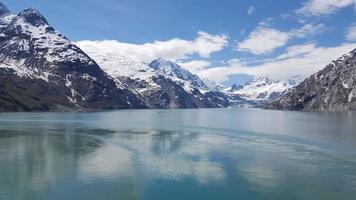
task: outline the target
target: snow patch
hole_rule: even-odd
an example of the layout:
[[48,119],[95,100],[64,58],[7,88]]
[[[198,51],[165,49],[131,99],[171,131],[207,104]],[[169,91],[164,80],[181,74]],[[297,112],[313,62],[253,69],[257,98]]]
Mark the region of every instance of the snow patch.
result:
[[3,68],[13,70],[16,75],[20,77],[25,77],[33,79],[41,79],[47,82],[49,82],[49,78],[50,73],[41,71],[36,68],[29,68],[24,65],[25,60],[17,60],[19,61],[11,60],[7,60],[9,59],[2,61],[1,65],[0,63],[0,68]]
[[348,101],[350,102],[355,101],[356,97],[356,88],[354,88],[350,93],[348,97]]
[[65,86],[70,89],[71,93],[71,97],[67,97],[72,103],[76,104],[77,102],[76,98],[74,97],[79,96],[83,99],[81,100],[85,100],[85,98],[80,95],[73,87],[72,82],[70,79],[72,76],[73,75],[67,74],[66,77],[66,81]]
[[83,78],[81,79],[88,80],[97,81],[97,78],[89,75],[85,73],[79,77]]
[[349,89],[350,87],[350,85],[348,83],[342,82],[342,86],[346,89]]
[[138,88],[137,90],[140,94],[148,89],[160,89],[160,86],[155,83],[153,79],[159,76],[153,69],[139,61],[134,60],[120,55],[98,52],[93,49],[86,49],[84,46],[84,49],[89,56],[96,61],[99,66],[110,76],[115,79],[118,88],[122,88],[123,83],[117,78],[123,77],[127,77],[134,80],[141,81],[145,81],[147,84],[147,88]]

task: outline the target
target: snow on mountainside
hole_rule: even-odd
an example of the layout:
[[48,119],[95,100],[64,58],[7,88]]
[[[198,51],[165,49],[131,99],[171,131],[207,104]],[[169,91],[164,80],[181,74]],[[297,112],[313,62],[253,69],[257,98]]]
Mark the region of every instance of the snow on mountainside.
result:
[[162,58],[160,58],[153,61],[149,64],[149,66],[158,72],[164,75],[169,77],[184,87],[187,91],[191,92],[195,89],[199,89],[201,93],[202,92],[207,92],[209,89],[204,82],[200,77],[183,68],[176,63],[173,62]]
[[127,89],[123,87],[118,88],[116,83],[105,74],[95,62],[73,43],[64,36],[51,27],[45,18],[36,10],[32,8],[23,11],[16,15],[11,14],[4,4],[0,3],[0,75],[2,78],[0,81],[0,111],[19,111],[42,110],[93,109],[146,107],[141,101]]
[[105,53],[97,51],[91,48],[86,48],[86,46],[81,46],[81,47],[90,57],[94,59],[105,72],[109,75],[114,78],[119,78],[119,80],[125,77],[128,77],[133,80],[145,82],[145,87],[135,87],[134,89],[138,90],[140,93],[148,89],[158,89],[161,87],[154,82],[154,78],[158,76],[158,73],[153,69],[139,61],[136,61],[130,58],[114,54]]
[[237,85],[235,84],[229,88],[223,90],[227,93],[237,94],[244,98],[248,100],[259,101],[273,101],[279,98],[283,95],[289,90],[294,87],[302,81],[302,77],[296,76],[286,80],[276,80],[266,77],[255,77],[243,85]]
[[208,90],[213,91],[217,91],[224,92],[224,91],[226,88],[226,86],[222,84],[220,84],[215,81],[211,80],[207,78],[205,78],[201,79],[205,82],[204,83],[208,89]]

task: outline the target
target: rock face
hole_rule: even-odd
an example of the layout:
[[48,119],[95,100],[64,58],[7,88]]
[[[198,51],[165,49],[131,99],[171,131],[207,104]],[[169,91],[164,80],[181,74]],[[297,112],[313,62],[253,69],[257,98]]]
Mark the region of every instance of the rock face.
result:
[[316,111],[337,111],[356,110],[356,48],[354,50],[338,59],[325,67],[324,69],[311,76],[302,82],[290,92],[275,102],[274,102],[266,107],[272,109],[293,110]]
[[0,111],[46,111],[96,109],[133,108],[142,108],[146,107],[144,103],[132,93],[129,89],[113,80],[88,56],[78,47],[48,24],[47,20],[37,11],[31,8],[23,11],[16,15],[12,15],[4,5],[0,3],[0,106]]

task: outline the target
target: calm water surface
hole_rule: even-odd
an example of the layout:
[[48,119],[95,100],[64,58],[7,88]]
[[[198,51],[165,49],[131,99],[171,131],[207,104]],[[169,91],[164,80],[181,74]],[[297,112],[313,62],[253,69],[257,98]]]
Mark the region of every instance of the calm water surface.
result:
[[176,200],[196,200],[239,199],[260,200],[277,199],[285,200],[304,199],[349,200],[356,199],[356,112],[330,113],[314,113],[227,109],[203,109],[201,110],[131,110],[95,113],[6,113],[0,114],[0,200],[7,200],[48,200],[118,200]]

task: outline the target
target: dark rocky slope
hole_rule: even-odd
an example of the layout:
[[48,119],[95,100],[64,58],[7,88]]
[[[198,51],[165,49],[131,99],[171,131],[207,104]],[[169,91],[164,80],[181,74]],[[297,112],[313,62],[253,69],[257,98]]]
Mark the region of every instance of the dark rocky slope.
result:
[[311,76],[302,82],[290,92],[278,100],[267,106],[269,109],[292,110],[317,111],[337,111],[356,110],[356,48],[354,50],[338,59],[325,67],[324,69]]

